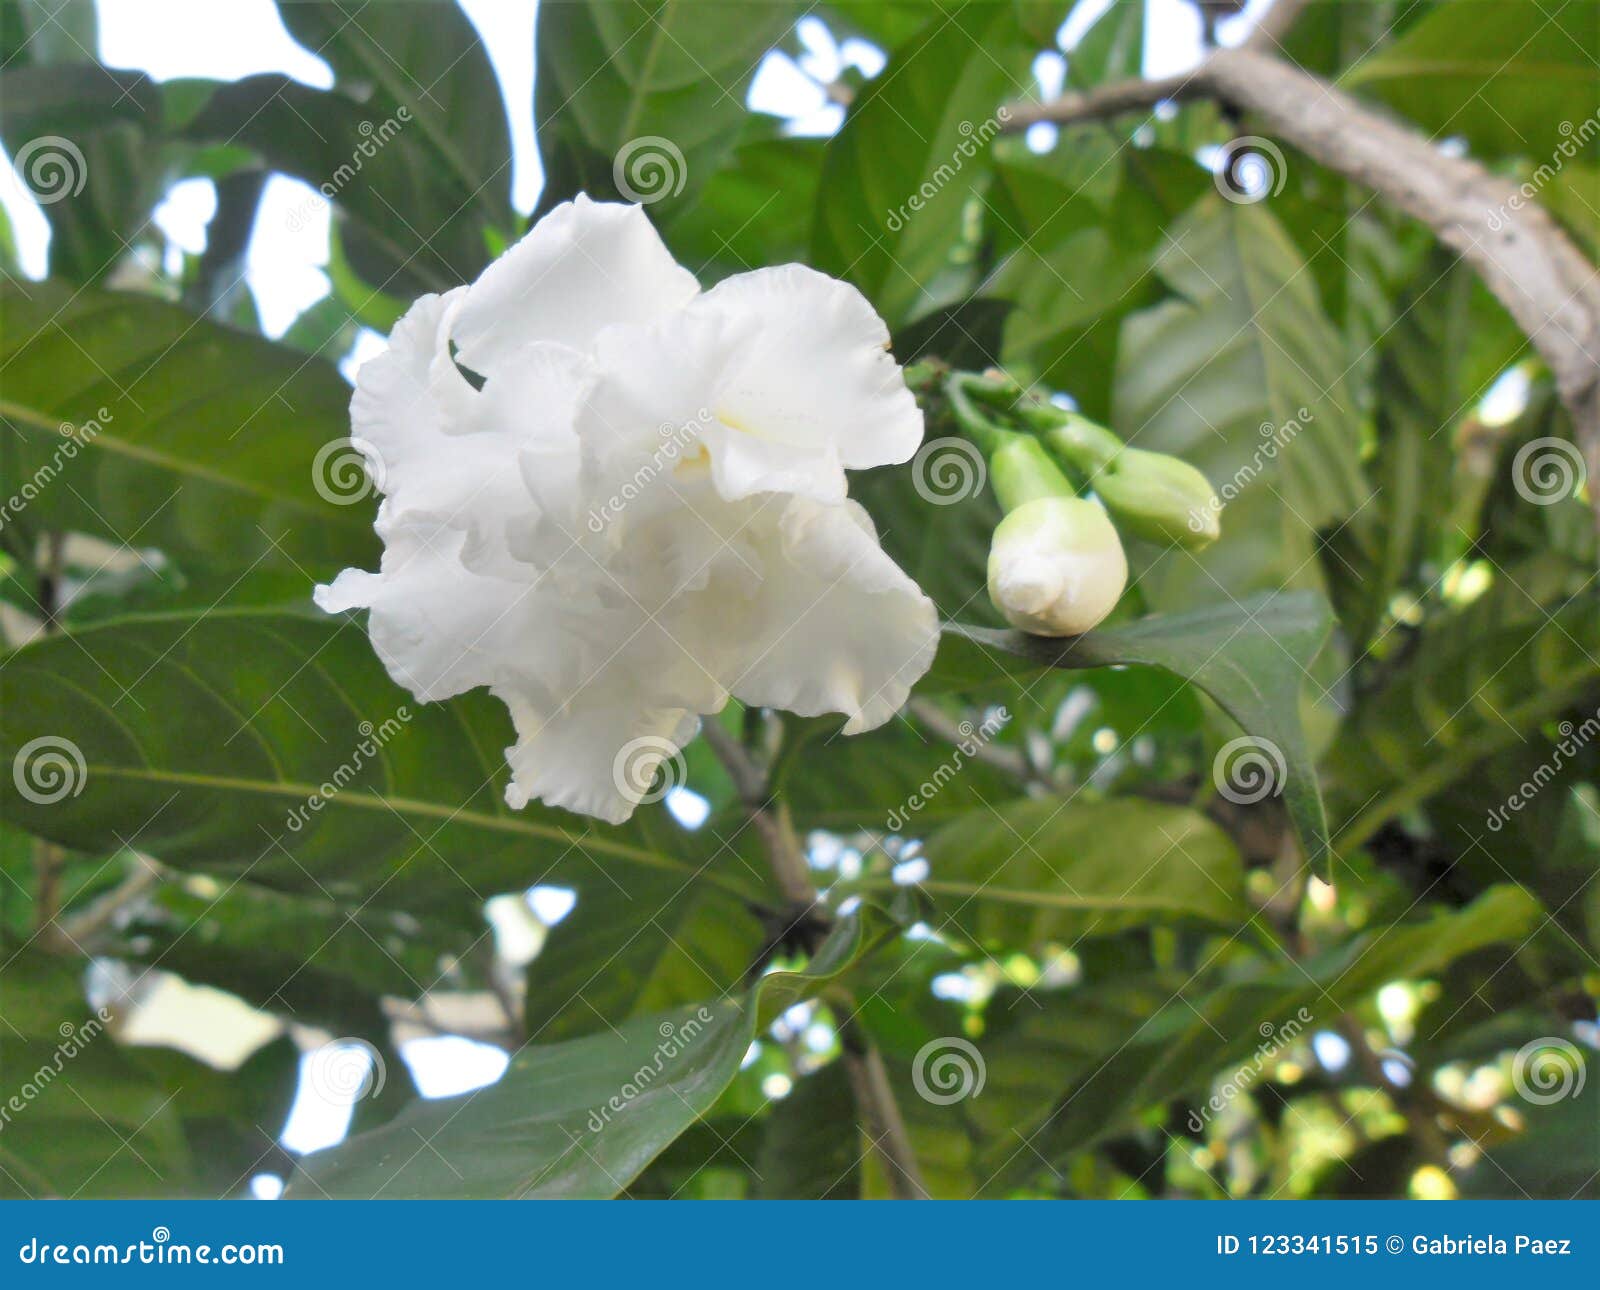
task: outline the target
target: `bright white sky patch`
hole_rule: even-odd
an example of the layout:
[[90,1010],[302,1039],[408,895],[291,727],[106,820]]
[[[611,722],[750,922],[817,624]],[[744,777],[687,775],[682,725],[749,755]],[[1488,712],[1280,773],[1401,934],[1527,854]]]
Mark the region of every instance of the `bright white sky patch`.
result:
[[329,294],[330,282],[320,266],[327,264],[330,206],[311,186],[282,175],[272,175],[264,189],[246,259],[246,279],[255,297],[264,333],[275,338],[283,334],[303,310]]
[[186,253],[197,255],[203,252],[207,244],[207,226],[218,208],[215,184],[208,178],[194,178],[181,181],[170,188],[162,202],[153,210],[153,220],[172,242]]
[[452,1096],[491,1084],[500,1078],[509,1063],[509,1057],[503,1049],[457,1036],[440,1036],[411,1040],[403,1045],[401,1051],[423,1096],[429,1098]]
[[101,60],[111,67],[147,71],[156,81],[189,76],[231,81],[259,73],[281,73],[319,89],[333,86],[333,72],[323,60],[293,41],[271,0],[98,0]]
[[536,0],[461,0],[462,7],[484,41],[508,109],[513,151],[512,203],[524,215],[533,209],[543,185],[543,173],[536,146],[533,111]]

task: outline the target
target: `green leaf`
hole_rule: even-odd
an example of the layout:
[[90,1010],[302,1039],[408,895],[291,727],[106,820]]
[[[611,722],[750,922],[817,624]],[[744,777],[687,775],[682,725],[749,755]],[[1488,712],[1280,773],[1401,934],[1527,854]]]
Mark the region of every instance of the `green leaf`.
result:
[[988,1009],[999,1028],[982,1047],[989,1079],[982,1096],[963,1104],[994,1171],[985,1189],[1001,1194],[1038,1168],[1040,1157],[1052,1162],[1131,1126],[1136,1110],[1199,1092],[1210,1077],[1226,1073],[1230,1064],[1252,1062],[1260,1045],[1280,1046],[1334,1020],[1389,981],[1424,977],[1482,946],[1523,939],[1542,917],[1538,903],[1521,888],[1501,885],[1462,910],[1436,913],[1419,921],[1376,928],[1302,962],[1238,971],[1233,979],[1198,980],[1167,976],[1056,991],[1031,991],[1034,1006]]
[[[455,4],[405,3],[370,4],[360,0],[328,0],[316,4],[280,3],[279,11],[290,34],[333,66],[337,88],[361,103],[377,137],[391,120],[399,124],[406,148],[421,151],[453,199],[443,208],[395,208],[382,224],[393,234],[441,245],[441,257],[455,268],[488,259],[485,231],[511,227],[511,151],[508,119],[497,80],[480,37],[462,10]],[[405,294],[378,266],[391,264],[387,249],[365,244],[349,248],[353,262],[373,286]],[[305,127],[285,126],[300,147],[309,146]],[[379,144],[376,155],[380,159],[396,139]],[[357,165],[357,155],[348,153],[340,160]],[[336,113],[338,105],[324,99],[323,104]],[[454,281],[471,281],[475,270]]]
[[892,53],[887,67],[854,102],[843,127],[827,146],[811,260],[818,268],[857,284],[893,328],[965,296],[973,274],[972,258],[958,259],[966,207],[987,181],[991,147],[999,128],[998,107],[1024,90],[1023,70],[1030,52],[1010,4],[969,3],[931,18],[929,25]]
[[0,806],[9,822],[78,849],[107,851],[127,839],[166,864],[221,874],[245,874],[262,886],[375,908],[426,909],[439,920],[478,928],[484,898],[544,881],[586,892],[594,885],[625,884],[635,867],[757,896],[762,889],[732,853],[709,865],[693,854],[702,845],[658,805],[639,810],[628,825],[610,829],[550,807],[513,811],[503,803],[511,724],[502,704],[482,690],[441,704],[419,704],[389,680],[357,622],[273,611],[216,609],[208,613],[120,619],[79,633],[45,638],[9,655],[0,671],[0,748],[8,765],[32,739],[68,739],[82,760],[73,795],[41,803],[22,796],[16,776],[0,778]]
[[1160,667],[1200,687],[1254,739],[1266,742],[1262,749],[1277,766],[1274,791],[1280,791],[1308,860],[1318,860],[1327,850],[1326,819],[1314,766],[1300,719],[1299,690],[1308,668],[1328,637],[1332,621],[1325,601],[1307,592],[1263,596],[1182,614],[1157,614],[1124,626],[1098,629],[1075,638],[1056,640],[949,624],[928,685],[960,688],[991,677],[996,670],[1025,676],[1045,667],[1080,669],[1135,663]]
[[8,491],[23,499],[5,518],[26,532],[82,531],[120,546],[155,547],[182,554],[197,565],[230,566],[241,573],[260,564],[297,569],[307,580],[377,559],[368,505],[338,505],[319,494],[316,458],[324,446],[347,435],[349,388],[332,365],[210,323],[166,303],[146,297],[11,280],[0,286],[6,321],[0,352],[6,374],[0,416],[12,430],[0,451]]
[[26,949],[11,955],[0,970],[0,999],[4,1000],[6,1022],[0,1029],[0,1069],[5,1072],[7,1099],[0,1135],[0,1196],[132,1196],[170,1192],[188,1160],[177,1117],[163,1089],[145,1075],[109,1033],[110,1012],[95,1014],[86,1002],[81,982],[85,965]]
[[[499,161],[505,172],[483,194],[494,202],[465,200],[472,192],[458,169],[443,163],[423,123],[411,115],[413,108],[382,99],[360,101],[342,92],[315,90],[279,75],[260,75],[220,87],[182,130],[183,137],[200,143],[227,142],[251,149],[267,167],[299,178],[323,196],[307,196],[288,213],[291,231],[307,224],[331,201],[343,217],[338,241],[352,271],[371,289],[402,298],[447,290],[476,278],[490,260],[488,232],[508,229],[515,218],[508,205],[509,143]],[[419,12],[453,13],[454,5],[383,6]]]
[[1005,360],[1016,370],[1037,372],[1044,384],[1070,394],[1087,416],[1110,419],[1116,349],[1122,319],[1131,311],[1157,303],[1162,292],[1150,268],[1174,215],[1212,187],[1205,171],[1186,157],[1144,149],[1117,149],[1117,140],[1096,134],[1078,144],[1076,132],[1072,142],[1043,155],[999,162],[988,204],[997,261],[985,291],[1016,304],[1005,325]]
[[835,1060],[820,1070],[797,1081],[789,1095],[774,1105],[766,1120],[755,1165],[760,1197],[787,1200],[855,1199],[860,1197],[862,1164],[868,1153],[857,1127],[857,1112],[844,1060]]
[[[997,736],[1008,723],[999,719],[986,729],[983,718],[950,717],[950,723],[968,742],[969,752],[907,720],[895,720],[867,733],[846,737],[838,733],[839,719],[820,719],[812,730],[796,730],[787,737],[782,776],[778,785],[800,828],[896,830],[896,818],[912,817],[920,831],[993,802],[1004,801],[1017,791],[1017,778],[972,757],[970,749]],[[913,811],[910,804],[914,794],[921,805]]]
[[692,204],[680,205],[661,233],[676,257],[705,282],[771,264],[805,260],[809,242],[825,141],[814,138],[758,137],[739,146],[707,180]]
[[713,995],[739,979],[754,960],[764,940],[763,926],[744,904],[718,888],[701,889],[690,877],[633,877],[625,884],[593,883],[574,910],[554,927],[527,972],[525,1031],[534,1042],[549,1043],[603,1029],[640,1013],[663,1012]]
[[1516,154],[1549,161],[1569,139],[1570,131],[1595,112],[1595,51],[1600,48],[1600,6],[1588,3],[1559,6],[1532,0],[1499,0],[1492,4],[1441,4],[1392,43],[1377,50],[1344,76],[1344,86],[1378,97],[1434,135],[1465,137],[1475,153],[1485,156]]
[[1233,595],[1279,586],[1308,566],[1316,531],[1354,513],[1369,496],[1358,462],[1360,430],[1344,377],[1344,346],[1324,314],[1303,258],[1265,205],[1236,205],[1211,196],[1180,220],[1158,262],[1158,272],[1178,297],[1131,317],[1125,323],[1118,352],[1114,424],[1119,433],[1142,448],[1180,455],[1206,473],[1225,503],[1222,539],[1197,556],[1158,553],[1139,581],[1151,603],[1167,609],[1214,599],[1219,585]]
[[[1419,635],[1405,666],[1365,700],[1329,750],[1324,762],[1342,824],[1336,844],[1339,849],[1360,844],[1388,819],[1423,803],[1501,751],[1520,748],[1541,722],[1557,718],[1567,707],[1600,696],[1600,665],[1587,645],[1600,637],[1600,600],[1590,593],[1551,612],[1524,604],[1525,595],[1513,588],[1505,598],[1521,611],[1509,621],[1497,621],[1502,601],[1491,595],[1459,613],[1447,615]],[[1505,804],[1499,797],[1481,802],[1486,828],[1489,811]]]
[[851,968],[886,934],[883,917],[868,909],[839,923],[802,971],[769,974],[749,989],[662,1015],[635,1018],[614,1029],[558,1044],[529,1046],[517,1055],[498,1084],[464,1096],[416,1102],[390,1124],[302,1161],[303,1176],[292,1181],[290,1194],[354,1198],[607,1198],[619,1194],[662,1150],[706,1113],[734,1079],[760,1024]]
[[574,0],[540,7],[538,20],[535,118],[545,181],[542,210],[583,191],[597,199],[660,200],[663,213],[691,207],[693,193],[706,183],[736,140],[746,116],[744,96],[763,55],[801,16],[802,6],[786,1],[754,4],[709,0],[660,0],[623,4],[602,0]]
[[1423,268],[1418,289],[1399,298],[1397,315],[1377,341],[1377,451],[1369,469],[1376,485],[1373,500],[1329,541],[1334,558],[1325,562],[1344,626],[1358,646],[1370,640],[1399,589],[1430,581],[1422,572],[1425,559],[1446,564],[1465,536],[1450,522],[1457,509],[1455,427],[1470,414],[1490,385],[1525,342],[1509,317],[1487,294],[1469,267],[1439,252]]
[[935,830],[923,845],[931,875],[918,886],[932,896],[951,925],[976,944],[991,948],[1037,952],[1050,942],[1073,943],[1085,936],[1110,934],[1139,924],[1197,919],[1236,931],[1252,918],[1255,910],[1245,898],[1241,859],[1229,837],[1196,810],[1131,798],[1106,800],[1043,798],[992,804]]
[[1086,89],[1105,82],[1137,77],[1142,69],[1145,34],[1145,5],[1142,0],[1115,0],[1088,29],[1068,53],[1066,83],[1075,89]]
[[[0,74],[0,99],[5,105],[5,145],[27,186],[43,199],[40,208],[51,229],[50,270],[56,276],[79,284],[107,277],[148,225],[148,215],[161,194],[165,177],[149,158],[156,149],[163,112],[159,88],[143,74],[114,71],[91,61],[93,48],[79,50],[63,39],[65,63],[8,66]],[[28,48],[39,54],[37,37]]]

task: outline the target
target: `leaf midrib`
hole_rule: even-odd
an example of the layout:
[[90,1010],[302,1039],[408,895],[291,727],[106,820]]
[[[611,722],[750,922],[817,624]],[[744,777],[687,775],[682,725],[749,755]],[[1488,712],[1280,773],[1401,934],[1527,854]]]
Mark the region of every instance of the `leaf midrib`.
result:
[[[741,885],[710,872],[628,844],[605,840],[592,833],[580,835],[555,825],[544,825],[505,815],[496,815],[413,798],[346,789],[324,801],[327,809],[348,808],[409,814],[450,823],[459,823],[516,836],[548,840],[614,856],[645,866],[688,876],[721,887],[744,900],[756,898]],[[86,778],[100,777],[300,799],[321,795],[321,785],[290,780],[268,781],[191,772],[90,763],[86,766]]]
[[[270,502],[302,511],[324,522],[334,522],[365,527],[360,516],[315,503],[298,494],[276,492],[245,479],[228,475],[189,459],[178,458],[102,429],[84,446],[90,449],[99,448],[159,467],[179,476],[200,479],[228,489],[258,497]],[[36,410],[8,399],[0,398],[0,416],[21,422],[37,430],[57,433],[61,419],[48,417]]]

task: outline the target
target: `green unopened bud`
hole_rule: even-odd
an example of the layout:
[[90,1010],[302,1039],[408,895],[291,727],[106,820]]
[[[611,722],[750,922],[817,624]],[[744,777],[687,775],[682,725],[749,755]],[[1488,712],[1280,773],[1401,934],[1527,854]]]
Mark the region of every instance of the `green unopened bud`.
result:
[[1068,636],[1080,634],[1100,623],[1114,608],[1127,584],[1127,561],[1117,532],[1104,510],[1094,502],[1068,496],[1047,496],[1024,502],[1009,512],[996,528],[988,560],[988,588],[991,600],[1011,625],[1039,636]]
[[1046,497],[1072,497],[1077,493],[1073,483],[1062,471],[1039,441],[1030,435],[1013,433],[992,450],[989,459],[990,480],[1002,510],[1008,513],[1029,502]]
[[1090,485],[1126,532],[1151,541],[1176,543],[1194,550],[1208,545],[1219,537],[1221,504],[1208,480],[1197,468],[1175,457],[1125,446],[1110,432],[1079,417],[1047,432],[1050,446],[1089,476]]

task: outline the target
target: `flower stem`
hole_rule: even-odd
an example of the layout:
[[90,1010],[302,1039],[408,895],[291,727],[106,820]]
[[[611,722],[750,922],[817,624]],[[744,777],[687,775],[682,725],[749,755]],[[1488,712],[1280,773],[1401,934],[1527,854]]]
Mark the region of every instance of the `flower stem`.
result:
[[[776,882],[794,914],[796,926],[813,912],[819,898],[805,854],[786,807],[773,799],[766,772],[748,748],[710,718],[702,723],[702,731],[711,749],[725,767],[753,826],[763,838]],[[882,1163],[895,1199],[918,1199],[927,1197],[905,1122],[899,1110],[881,1053],[856,1018],[853,998],[840,1028],[843,1056],[862,1129]]]

